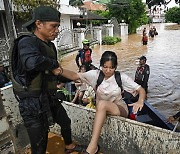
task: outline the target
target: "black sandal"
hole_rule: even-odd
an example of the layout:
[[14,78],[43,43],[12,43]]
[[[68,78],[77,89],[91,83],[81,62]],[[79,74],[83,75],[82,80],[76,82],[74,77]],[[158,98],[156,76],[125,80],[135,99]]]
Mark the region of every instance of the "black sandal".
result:
[[75,145],[73,149],[66,149],[65,147],[65,154],[68,154],[74,152],[80,152],[80,153],[86,150],[87,148],[87,146],[83,145]]

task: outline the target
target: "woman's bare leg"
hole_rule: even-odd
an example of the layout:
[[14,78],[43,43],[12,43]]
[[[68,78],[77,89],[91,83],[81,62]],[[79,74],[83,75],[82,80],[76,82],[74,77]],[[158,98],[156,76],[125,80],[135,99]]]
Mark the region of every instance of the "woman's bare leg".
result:
[[120,111],[116,104],[105,101],[100,101],[96,106],[96,112],[94,122],[92,136],[91,140],[88,146],[87,151],[88,153],[93,154],[95,153],[97,149],[98,141],[101,131],[102,127],[106,117],[107,112],[111,114],[112,115],[120,115]]

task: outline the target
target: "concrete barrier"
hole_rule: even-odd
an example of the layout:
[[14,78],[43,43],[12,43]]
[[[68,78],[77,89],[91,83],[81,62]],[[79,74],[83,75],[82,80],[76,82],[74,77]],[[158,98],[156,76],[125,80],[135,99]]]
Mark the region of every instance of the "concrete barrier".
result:
[[[29,144],[29,140],[26,129],[25,128],[23,124],[23,122],[19,112],[18,103],[14,96],[13,92],[12,85],[10,85],[3,88],[0,88],[0,116],[4,111],[3,117],[4,118],[0,120],[0,132],[2,131],[7,137],[8,135],[8,140],[1,135],[1,132],[0,135],[0,147],[3,147],[0,151],[1,154],[14,153],[23,153],[25,147]],[[4,129],[7,125],[9,129],[7,130]],[[5,143],[6,139],[9,142]]]
[[0,94],[0,153],[2,154],[13,153],[11,154],[15,153],[15,148],[14,146],[12,133],[10,127],[9,121],[8,120],[8,116],[5,111],[4,109],[3,102],[2,104],[3,100],[1,96],[1,92]]

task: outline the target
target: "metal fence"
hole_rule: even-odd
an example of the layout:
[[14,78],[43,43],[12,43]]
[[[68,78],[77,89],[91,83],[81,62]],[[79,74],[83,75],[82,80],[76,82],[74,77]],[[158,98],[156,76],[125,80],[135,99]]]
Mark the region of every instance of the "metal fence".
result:
[[118,22],[116,18],[114,17],[112,17],[110,21],[111,22],[109,23],[114,25],[113,30],[113,36],[115,36],[120,37],[121,35],[120,27]]
[[9,66],[9,52],[8,41],[7,39],[7,42],[5,38],[0,38],[0,61],[2,61],[5,67],[8,66]]
[[62,54],[64,54],[74,49],[78,48],[78,38],[77,34],[73,32],[74,31],[68,28],[63,28],[60,30],[60,34],[57,39],[57,43],[58,51]]
[[93,28],[94,27],[89,27],[91,26],[87,27],[84,34],[86,39],[88,39],[91,43],[91,45],[98,43],[98,41],[95,37],[95,32]]

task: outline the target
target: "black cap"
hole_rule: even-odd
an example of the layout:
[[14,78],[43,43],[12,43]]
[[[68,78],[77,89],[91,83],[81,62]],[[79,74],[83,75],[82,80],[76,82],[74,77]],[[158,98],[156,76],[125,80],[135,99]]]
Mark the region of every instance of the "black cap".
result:
[[61,14],[58,10],[49,6],[40,6],[36,8],[35,8],[32,15],[32,19],[23,25],[23,27],[26,27],[27,28],[33,24],[36,20],[45,21],[51,21],[60,22],[60,18]]
[[137,59],[144,60],[146,61],[148,59],[144,56],[142,56]]

